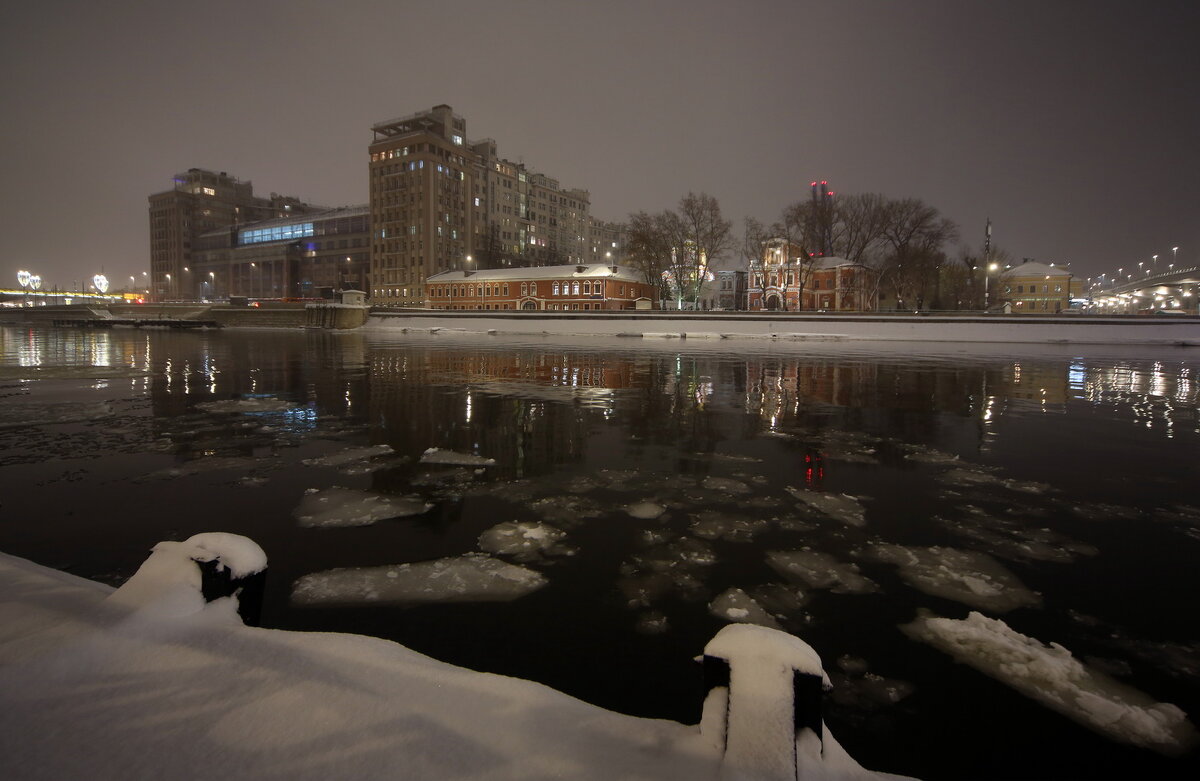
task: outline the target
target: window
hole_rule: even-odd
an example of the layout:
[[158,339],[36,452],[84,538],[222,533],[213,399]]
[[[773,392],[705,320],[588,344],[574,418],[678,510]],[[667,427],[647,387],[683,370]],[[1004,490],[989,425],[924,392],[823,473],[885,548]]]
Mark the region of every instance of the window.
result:
[[524,296],[528,295],[528,283],[521,283],[521,295]]
[[529,288],[529,294],[534,296],[538,295],[537,283],[535,281],[534,283],[530,283]]
[[559,282],[556,281],[552,283],[552,295],[556,296],[560,295],[560,287]]
[[580,282],[574,282],[572,286],[572,294],[577,296],[580,295]]
[[509,287],[507,283],[503,283],[503,296],[508,297],[509,295]]
[[586,296],[591,294],[591,282],[586,280],[583,284],[583,292]]
[[452,134],[451,138],[452,142],[456,145],[463,145],[463,136],[458,134]]

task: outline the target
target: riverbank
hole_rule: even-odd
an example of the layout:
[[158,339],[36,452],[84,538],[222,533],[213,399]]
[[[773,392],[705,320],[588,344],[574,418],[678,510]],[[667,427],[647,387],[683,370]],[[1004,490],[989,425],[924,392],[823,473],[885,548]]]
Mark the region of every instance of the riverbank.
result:
[[[727,733],[706,711],[703,727],[625,716],[574,699],[537,683],[452,667],[387,640],[337,633],[308,633],[258,629],[241,624],[235,596],[206,603],[201,587],[203,564],[236,578],[251,577],[267,563],[258,546],[238,535],[202,534],[183,542],[159,543],[143,567],[118,590],[0,553],[0,775],[7,778],[703,779],[796,777],[794,764],[785,774],[763,752],[771,747],[762,733],[744,744],[742,756],[732,757],[737,731],[756,723],[730,720]],[[797,764],[804,778],[885,779],[858,766],[825,729],[819,738],[804,729],[797,744],[779,755]],[[813,665],[819,680],[819,661],[807,646],[785,634],[743,625],[721,633],[706,651],[734,657],[734,691],[737,691],[737,660],[748,640],[768,662],[774,642],[802,664]]]
[[587,335],[694,340],[729,339],[761,339],[811,341],[912,341],[1049,344],[1119,344],[1200,346],[1200,317],[1150,316],[1097,317],[1078,315],[1037,316],[975,315],[864,315],[728,312],[457,312],[409,311],[372,311],[366,328],[432,331],[443,329],[482,333]]

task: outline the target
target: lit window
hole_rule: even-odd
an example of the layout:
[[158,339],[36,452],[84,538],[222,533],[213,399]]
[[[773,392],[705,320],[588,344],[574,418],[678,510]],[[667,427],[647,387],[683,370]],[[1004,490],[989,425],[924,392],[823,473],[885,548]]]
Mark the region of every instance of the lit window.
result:
[[453,143],[456,145],[463,145],[463,136],[456,134],[452,134],[451,138]]

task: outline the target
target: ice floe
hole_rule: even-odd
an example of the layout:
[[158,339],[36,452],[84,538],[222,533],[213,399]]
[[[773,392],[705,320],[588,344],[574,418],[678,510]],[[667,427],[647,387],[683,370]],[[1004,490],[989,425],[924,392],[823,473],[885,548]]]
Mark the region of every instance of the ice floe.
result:
[[369,460],[377,456],[388,455],[394,452],[391,446],[384,444],[370,446],[349,448],[323,456],[305,459],[301,463],[310,466],[343,466]]
[[297,605],[350,605],[368,603],[409,604],[459,602],[512,601],[546,586],[547,580],[542,574],[524,567],[504,562],[481,553],[472,554],[430,561],[375,567],[343,568],[308,574],[298,579],[293,585],[292,600]]
[[422,463],[455,465],[462,466],[488,466],[495,465],[495,459],[480,456],[472,454],[458,452],[432,447],[424,451],[420,459]]
[[786,490],[794,497],[803,503],[827,516],[853,526],[865,526],[865,510],[858,498],[844,494],[825,493],[804,489],[800,489],[789,486]]
[[92,402],[88,403],[68,402],[12,403],[6,402],[0,409],[0,429],[15,428],[26,428],[32,426],[84,422],[109,419],[113,414],[113,405],[107,402]]
[[793,551],[772,551],[767,554],[767,564],[782,575],[799,579],[813,588],[830,590],[836,593],[861,594],[877,591],[877,585],[862,574],[856,564],[839,560],[831,554],[810,550],[795,550]]
[[1002,621],[971,612],[966,619],[952,619],[922,614],[913,622],[901,627],[910,637],[927,643],[1086,727],[1113,739],[1154,750],[1167,755],[1180,755],[1198,744],[1200,736],[1183,711],[1172,704],[1160,703],[1143,693],[1089,668],[1074,657],[1069,650],[1057,643],[1046,644],[1013,630]]
[[347,527],[366,526],[390,518],[418,515],[427,512],[433,506],[419,498],[386,495],[341,487],[333,487],[307,493],[293,513],[302,527]]
[[566,536],[564,531],[546,524],[532,522],[506,522],[497,525],[482,533],[479,539],[480,549],[489,553],[509,556],[517,561],[524,562],[537,561],[545,556],[558,555],[572,555],[576,550],[561,543]]
[[1031,481],[1022,481],[1003,478],[995,474],[991,470],[975,465],[947,470],[937,478],[947,484],[960,487],[995,486],[1014,491],[1033,494],[1044,494],[1052,488],[1047,484]]
[[1012,518],[996,517],[977,507],[968,505],[961,508],[959,513],[952,517],[939,517],[939,521],[948,528],[983,545],[989,553],[1011,560],[1032,560],[1064,563],[1074,561],[1077,557],[1097,555],[1098,550],[1093,546],[1073,540],[1051,529]]
[[661,505],[651,501],[643,501],[628,505],[625,509],[626,513],[634,518],[646,520],[653,520],[659,518],[667,509]]
[[280,412],[295,408],[297,404],[281,399],[270,397],[228,399],[197,403],[194,408],[210,413],[247,413]]
[[891,544],[874,544],[862,554],[864,558],[896,565],[902,579],[926,594],[956,601],[978,609],[1005,612],[1021,607],[1041,605],[1041,597],[1027,588],[1010,572],[991,557],[983,553],[943,547],[908,547]]
[[740,542],[750,541],[758,534],[771,526],[771,520],[758,517],[751,517],[731,514],[715,510],[703,510],[697,514],[691,526],[692,533],[699,537],[710,540],[721,539]]
[[734,622],[741,623],[746,623],[769,627],[775,629],[782,629],[777,620],[743,590],[739,588],[730,588],[718,595],[709,605],[709,610],[714,616]]
[[753,489],[742,481],[729,478],[715,477],[710,476],[704,479],[701,484],[703,488],[724,493],[741,495],[751,493]]

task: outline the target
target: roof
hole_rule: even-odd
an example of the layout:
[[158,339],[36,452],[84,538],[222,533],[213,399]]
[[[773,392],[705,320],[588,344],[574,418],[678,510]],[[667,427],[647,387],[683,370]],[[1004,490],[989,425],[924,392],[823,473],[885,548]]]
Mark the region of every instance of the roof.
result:
[[1019,264],[1015,264],[1008,268],[1004,269],[1002,273],[1008,276],[1049,276],[1064,277],[1073,276],[1069,270],[1062,266],[1056,266],[1034,261],[1029,261]]
[[565,265],[492,269],[484,269],[476,271],[446,271],[427,277],[427,282],[483,281],[528,281],[561,279],[565,278],[580,279],[608,278],[632,282],[644,282],[640,273],[629,267],[611,266],[607,264],[572,264]]

